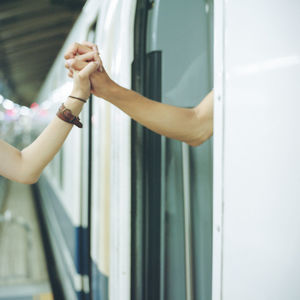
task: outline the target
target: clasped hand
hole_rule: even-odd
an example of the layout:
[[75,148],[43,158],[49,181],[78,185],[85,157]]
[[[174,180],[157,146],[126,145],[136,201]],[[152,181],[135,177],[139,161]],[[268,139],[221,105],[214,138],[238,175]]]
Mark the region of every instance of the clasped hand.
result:
[[78,97],[87,98],[89,97],[90,93],[92,93],[99,97],[103,97],[106,89],[112,82],[108,76],[103,66],[98,49],[98,48],[95,44],[88,42],[84,42],[80,44],[76,43],[72,44],[66,52],[64,56],[65,60],[65,66],[69,71],[68,76],[74,79],[74,85],[72,93],[75,93]]

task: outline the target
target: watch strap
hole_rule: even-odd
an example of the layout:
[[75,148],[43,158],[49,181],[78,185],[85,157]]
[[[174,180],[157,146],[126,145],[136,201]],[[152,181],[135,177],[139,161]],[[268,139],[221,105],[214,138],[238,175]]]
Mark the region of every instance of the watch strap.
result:
[[80,118],[73,115],[72,111],[64,106],[64,104],[62,103],[56,115],[62,120],[68,123],[73,124],[78,127],[81,128],[82,128],[83,125],[82,124],[80,121]]

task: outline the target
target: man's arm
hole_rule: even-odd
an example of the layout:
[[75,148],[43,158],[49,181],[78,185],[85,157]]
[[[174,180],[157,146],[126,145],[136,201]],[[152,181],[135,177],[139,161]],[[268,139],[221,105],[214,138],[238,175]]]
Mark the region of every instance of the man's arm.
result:
[[[111,84],[113,85],[103,93],[101,97],[118,107],[132,118],[144,126],[157,133],[173,139],[182,141],[192,146],[198,146],[212,136],[213,130],[213,91],[208,94],[196,107],[188,109],[189,108],[182,108],[154,101],[147,98],[131,90],[126,89],[115,84]],[[95,91],[97,91],[97,83],[94,87]]]
[[[151,100],[131,90],[126,89],[120,86],[110,79],[103,67],[101,72],[97,71],[90,77],[92,85],[92,92],[97,96],[106,100],[119,108],[135,120],[143,125],[159,134],[188,143],[189,145],[196,146],[201,144],[209,138],[213,133],[213,90],[194,108],[187,109],[161,103]],[[86,64],[85,53],[95,51],[95,46],[84,44],[85,45],[74,44],[65,55],[66,60],[66,67],[81,70]],[[80,55],[74,55],[74,50],[80,47]],[[73,76],[70,72],[69,76]]]

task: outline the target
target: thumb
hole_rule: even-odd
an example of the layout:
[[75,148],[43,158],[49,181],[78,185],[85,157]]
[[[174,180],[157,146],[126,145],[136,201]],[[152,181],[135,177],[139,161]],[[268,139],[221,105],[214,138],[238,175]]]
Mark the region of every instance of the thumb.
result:
[[99,66],[100,65],[98,61],[94,61],[89,63],[79,72],[80,77],[84,78],[88,78],[92,73],[96,71]]

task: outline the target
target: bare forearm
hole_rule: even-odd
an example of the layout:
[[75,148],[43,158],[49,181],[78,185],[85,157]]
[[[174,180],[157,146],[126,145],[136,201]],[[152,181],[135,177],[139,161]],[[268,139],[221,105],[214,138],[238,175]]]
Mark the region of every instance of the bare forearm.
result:
[[[65,122],[56,117],[55,117],[49,125],[45,129],[37,139],[30,145],[21,151],[21,163],[20,165],[21,169],[20,176],[26,180],[28,178],[28,183],[35,182],[39,177],[41,173],[45,167],[53,158],[55,156],[67,137],[72,127],[72,125]],[[57,132],[53,134],[56,130]]]
[[182,108],[153,101],[133,91],[126,89],[114,84],[104,96],[105,99],[122,110],[135,120],[156,133],[175,139],[183,141],[194,146],[201,144],[212,135],[212,107],[213,95],[211,92],[197,107],[189,109],[185,108]]
[[[28,173],[29,178],[38,179],[38,178],[45,167],[53,158],[57,153],[61,147],[68,135],[73,125],[63,121],[56,116],[52,121],[34,142],[22,151],[22,162],[24,173]],[[70,109],[77,117],[83,107],[83,103],[76,100],[69,99],[65,102],[65,106]],[[38,160],[34,158],[38,157]]]
[[[73,80],[73,88],[70,97],[64,102],[64,107],[72,112],[65,111],[63,107],[59,114],[63,113],[62,120],[56,116],[52,121],[35,141],[25,149],[21,151],[0,140],[0,175],[1,175],[13,180],[25,183],[34,183],[39,177],[44,168],[54,157],[62,145],[70,131],[73,123],[79,126],[80,122],[73,116],[78,116],[83,106],[83,102],[89,97],[91,90],[90,76],[100,67],[100,59],[97,51],[86,54],[85,59],[89,60],[80,71],[75,70],[71,68]],[[73,48],[72,53],[73,58],[76,54],[77,49],[74,54]]]
[[[93,88],[93,93],[97,96],[106,100],[118,107],[138,122],[152,130],[162,135],[175,139],[183,141],[194,146],[199,145],[209,138],[212,134],[213,130],[213,92],[209,93],[203,100],[199,99],[200,104],[194,108],[190,109],[182,108],[156,102],[146,98],[133,91],[121,87],[111,80],[103,67],[101,72],[95,72],[91,77],[91,81]],[[91,50],[97,47],[93,44],[84,44],[86,45],[74,44],[66,54],[64,58],[69,59],[66,64],[69,69],[71,65],[74,69],[81,70],[87,64],[86,57],[87,54],[77,55],[75,58],[74,49],[79,49],[81,53],[92,53]]]
[[[3,158],[5,154],[5,160],[1,164],[1,174],[6,177],[12,180],[24,183],[33,183],[37,181],[41,173],[45,167],[53,158],[59,150],[71,130],[73,125],[63,121],[55,116],[51,122],[44,130],[34,142],[24,149],[20,151],[2,142],[1,149],[3,153]],[[70,109],[74,115],[78,115],[82,108],[83,104],[75,100],[69,99],[65,102],[65,106]]]

